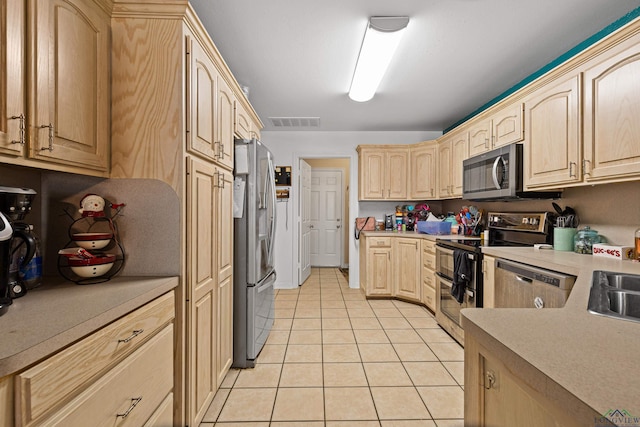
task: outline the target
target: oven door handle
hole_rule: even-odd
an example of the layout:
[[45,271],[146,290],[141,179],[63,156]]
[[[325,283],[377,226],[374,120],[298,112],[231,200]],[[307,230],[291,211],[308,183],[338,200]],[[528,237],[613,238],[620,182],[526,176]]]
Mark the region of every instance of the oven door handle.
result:
[[445,285],[450,288],[452,287],[452,280],[450,277],[446,276],[439,272],[436,272],[436,275],[443,280],[442,280]]
[[[440,283],[444,284],[447,288],[451,288],[453,287],[453,283],[451,279],[439,273],[435,274],[441,278]],[[466,287],[465,289],[465,293],[469,298],[473,299],[475,295],[475,290],[471,288]]]
[[437,245],[436,247],[436,251],[437,251],[453,256],[454,250],[447,247],[441,246],[442,245]]

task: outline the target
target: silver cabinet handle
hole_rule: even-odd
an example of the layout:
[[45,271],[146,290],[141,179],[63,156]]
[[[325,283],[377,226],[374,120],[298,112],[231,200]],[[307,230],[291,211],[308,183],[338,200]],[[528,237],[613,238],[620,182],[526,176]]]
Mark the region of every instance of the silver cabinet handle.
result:
[[216,170],[214,173],[215,178],[215,182],[214,187],[219,188],[224,190],[225,186],[224,174]]
[[119,338],[118,343],[127,343],[129,342],[137,336],[143,333],[144,331],[144,329],[140,329],[136,330],[133,330],[132,334],[128,337],[124,339],[120,339]]
[[[587,172],[587,164],[588,162],[590,167],[591,166],[591,160],[587,159],[583,159],[583,174],[586,175],[591,175],[591,171]],[[592,168],[588,168],[590,169]]]
[[9,118],[14,120],[17,119],[20,121],[19,124],[19,140],[13,140],[9,142],[12,144],[16,144],[25,145],[25,118],[24,114],[20,114],[19,116],[12,116]]
[[49,129],[48,136],[48,147],[46,147],[40,148],[41,151],[45,151],[47,150],[51,152],[53,151],[54,128],[54,127],[50,122],[48,125],[44,125],[38,126],[42,129],[43,128],[47,128]]
[[489,147],[490,149],[489,140],[487,137],[485,140],[485,146],[488,150]]
[[573,171],[574,168],[577,164],[574,162],[570,162],[569,175],[569,177],[577,177],[577,176]]
[[117,414],[116,417],[126,418],[132,411],[142,399],[142,397],[138,397],[136,398],[132,398],[130,407],[123,413],[121,414]]

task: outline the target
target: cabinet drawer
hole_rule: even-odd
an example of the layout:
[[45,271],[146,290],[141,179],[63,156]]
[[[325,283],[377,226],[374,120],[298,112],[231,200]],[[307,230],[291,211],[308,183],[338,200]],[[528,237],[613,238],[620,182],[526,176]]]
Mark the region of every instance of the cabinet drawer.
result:
[[435,275],[434,271],[428,268],[424,267],[423,266],[422,275],[423,285],[428,286],[435,290],[435,279],[434,275]]
[[17,376],[16,382],[17,416],[19,426],[29,425],[57,405],[68,400],[84,388],[99,375],[130,354],[151,336],[174,318],[174,292],[169,292],[87,337]]
[[97,426],[140,426],[148,420],[160,406],[173,387],[173,325],[170,324],[73,400],[54,415],[43,423],[44,426],[84,427],[88,425]]
[[431,254],[435,255],[436,242],[424,239],[422,241],[422,246],[423,254]]
[[367,239],[369,247],[391,247],[391,238],[389,237],[369,237]]
[[165,399],[151,417],[144,425],[144,427],[167,427],[173,425],[173,393],[169,393]]
[[436,293],[435,289],[425,284],[423,284],[422,291],[422,300],[425,305],[432,310],[435,310],[436,304],[435,306]]
[[424,267],[433,270],[437,269],[436,268],[436,258],[434,254],[430,254],[426,253],[423,252],[422,260],[423,264]]

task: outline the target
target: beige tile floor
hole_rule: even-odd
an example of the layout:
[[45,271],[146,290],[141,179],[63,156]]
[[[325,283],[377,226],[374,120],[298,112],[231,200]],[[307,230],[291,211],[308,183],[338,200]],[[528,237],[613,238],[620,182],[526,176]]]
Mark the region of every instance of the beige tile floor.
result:
[[340,270],[331,268],[313,268],[311,277],[298,289],[276,291],[276,320],[272,332],[253,369],[230,370],[199,427],[296,427],[300,426],[317,427],[459,427],[463,425],[463,348],[438,326],[432,314],[423,307],[395,300],[366,300],[359,289],[350,289]]

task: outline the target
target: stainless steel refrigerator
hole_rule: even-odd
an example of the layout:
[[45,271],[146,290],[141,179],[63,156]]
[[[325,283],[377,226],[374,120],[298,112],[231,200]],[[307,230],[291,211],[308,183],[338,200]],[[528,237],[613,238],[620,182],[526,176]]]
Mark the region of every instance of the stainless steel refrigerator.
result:
[[253,367],[256,358],[266,342],[274,321],[274,285],[276,277],[274,266],[275,202],[276,204],[275,175],[272,153],[257,139],[247,140],[236,139],[235,144],[234,215],[234,358],[233,367],[242,368]]

